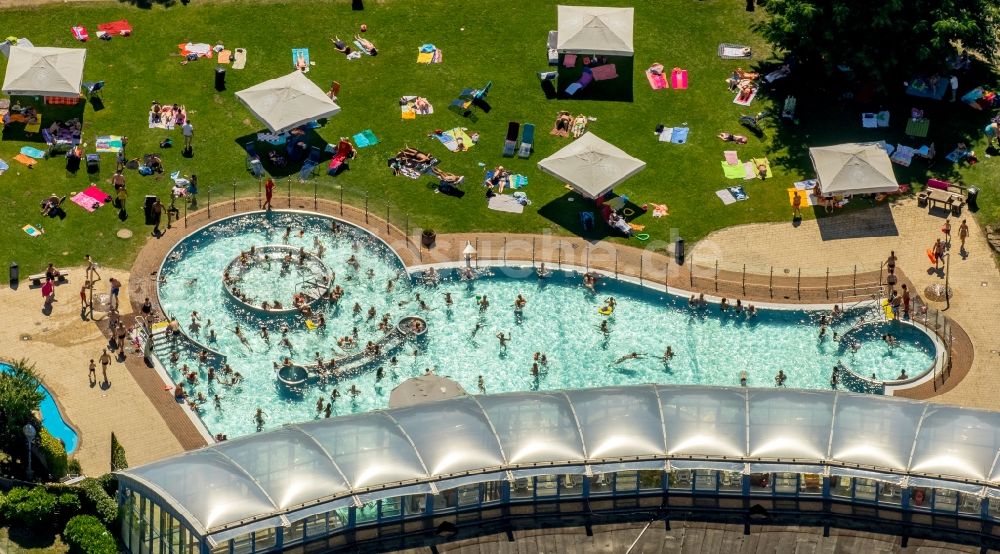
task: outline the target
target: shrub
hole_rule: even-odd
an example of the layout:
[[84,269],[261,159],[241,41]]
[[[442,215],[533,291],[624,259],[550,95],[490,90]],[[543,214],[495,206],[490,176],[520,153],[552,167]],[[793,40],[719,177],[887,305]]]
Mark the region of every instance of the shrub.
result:
[[57,518],[60,523],[67,521],[72,517],[79,514],[81,510],[81,502],[79,496],[76,492],[65,492],[57,496],[56,505],[56,512]]
[[82,471],[80,463],[77,459],[73,458],[68,459],[67,472],[68,475],[81,475]]
[[10,372],[0,372],[0,451],[15,453],[19,456],[26,451],[25,440],[22,429],[26,423],[31,423],[38,427],[34,414],[38,409],[43,395],[38,389],[41,383],[37,375],[33,364],[24,359],[9,362]]
[[97,479],[89,478],[80,483],[80,488],[83,492],[84,504],[88,512],[94,513],[105,526],[110,529],[115,528],[118,515],[118,506],[114,499],[106,493]]
[[69,547],[69,551],[74,554],[117,554],[118,550],[116,542],[112,535],[98,519],[89,515],[78,515],[69,520],[63,532],[63,539]]
[[112,471],[116,471],[123,470],[128,468],[128,464],[124,447],[120,443],[112,431],[111,442],[111,467]]
[[117,476],[112,473],[107,473],[97,478],[97,480],[107,494],[113,498],[116,497],[118,490],[118,483]]
[[51,435],[45,428],[41,428],[39,435],[40,449],[45,458],[48,469],[53,478],[57,480],[62,479],[67,474],[68,466],[68,459],[65,447],[60,440]]
[[23,488],[14,488],[8,494],[4,506],[4,516],[9,522],[29,527],[35,527],[47,523],[52,524],[56,523],[52,515],[56,513],[57,497],[47,491],[42,487],[36,487],[31,489]]

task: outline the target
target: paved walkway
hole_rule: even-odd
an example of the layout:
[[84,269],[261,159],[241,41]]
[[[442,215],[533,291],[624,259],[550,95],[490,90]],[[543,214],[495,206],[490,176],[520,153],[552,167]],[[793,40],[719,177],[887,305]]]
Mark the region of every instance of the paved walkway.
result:
[[[758,266],[774,265],[780,267],[841,265],[845,262],[872,265],[883,261],[891,250],[895,250],[900,268],[922,296],[926,286],[945,283],[944,271],[932,269],[926,254],[936,238],[943,236],[940,230],[945,220],[944,211],[919,207],[915,199],[906,199],[899,202],[819,220],[805,221],[796,227],[789,223],[753,224],[723,229],[708,236],[693,249],[694,256],[704,258],[717,257],[734,263],[751,263]],[[970,338],[974,349],[971,369],[966,377],[935,398],[939,401],[973,407],[995,409],[1000,386],[993,374],[999,358],[997,315],[1000,311],[1000,279],[993,255],[983,233],[970,214],[964,213],[960,218],[951,218],[955,245],[951,252],[949,284],[954,291],[950,307],[944,313],[961,326]],[[969,218],[970,237],[967,242],[967,256],[959,253],[957,233],[962,217]],[[928,302],[933,307],[946,308],[942,302]]]
[[[46,387],[56,399],[63,416],[78,432],[80,443],[75,454],[85,474],[95,476],[110,471],[110,438],[113,431],[125,449],[130,465],[137,465],[159,459],[182,451],[181,446],[146,397],[145,393],[116,358],[108,370],[109,385],[103,384],[98,364],[98,383],[91,387],[88,377],[88,363],[91,358],[97,360],[108,342],[94,321],[81,317],[79,294],[84,272],[82,268],[69,268],[70,281],[56,288],[56,300],[50,314],[43,313],[41,292],[24,281],[16,290],[6,287],[0,288],[0,305],[4,305],[4,325],[0,327],[0,354],[9,358],[25,358],[34,363]],[[102,280],[95,289],[96,293],[108,293],[107,281],[112,275],[127,283],[128,272],[101,268]],[[129,299],[126,287],[121,292],[122,305],[127,307]],[[106,314],[97,311],[96,318],[104,318]]]

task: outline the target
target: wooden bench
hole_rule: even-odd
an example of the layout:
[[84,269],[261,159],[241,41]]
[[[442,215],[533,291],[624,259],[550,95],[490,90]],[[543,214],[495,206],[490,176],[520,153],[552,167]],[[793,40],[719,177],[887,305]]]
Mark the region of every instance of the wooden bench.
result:
[[[46,279],[46,275],[44,272],[37,274],[29,275],[28,278],[32,285],[37,286],[41,286]],[[57,283],[63,283],[67,282],[68,278],[68,272],[62,271],[56,276],[55,281]]]
[[956,216],[960,215],[962,209],[966,203],[964,186],[936,179],[929,179],[927,183],[926,197],[929,208],[940,206],[949,211]]

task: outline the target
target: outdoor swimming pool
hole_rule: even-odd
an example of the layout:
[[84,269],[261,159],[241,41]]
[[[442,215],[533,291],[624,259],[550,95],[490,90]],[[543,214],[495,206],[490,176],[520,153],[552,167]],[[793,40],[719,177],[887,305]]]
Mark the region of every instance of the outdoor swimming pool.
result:
[[[343,223],[338,234],[331,232],[331,219],[314,214],[276,212],[241,215],[212,224],[181,241],[162,265],[160,303],[192,337],[227,356],[228,363],[245,378],[238,386],[207,382],[207,371],[190,356],[166,366],[173,380],[181,381],[179,366],[186,363],[200,375],[193,392],[202,392],[209,399],[199,411],[210,432],[236,436],[255,431],[254,412],[258,406],[266,413],[267,427],[314,418],[319,397],[329,400],[335,387],[342,396],[333,404],[333,415],[384,408],[395,385],[430,368],[457,381],[469,392],[476,393],[480,374],[488,392],[574,388],[643,383],[736,385],[745,370],[749,386],[772,386],[778,369],[788,374],[787,387],[829,388],[832,369],[839,361],[862,375],[894,380],[903,370],[913,377],[933,364],[936,349],[929,336],[909,325],[875,322],[871,310],[854,310],[831,323],[826,338],[818,339],[821,313],[798,310],[761,310],[751,319],[746,313],[722,312],[716,304],[692,309],[686,299],[611,279],[600,279],[596,295],[586,290],[574,272],[555,272],[541,280],[530,270],[480,270],[475,281],[461,281],[454,271],[443,271],[438,285],[423,284],[419,274],[412,281],[393,252],[377,238]],[[308,330],[303,316],[270,314],[233,303],[223,289],[222,274],[228,263],[252,246],[281,245],[289,227],[288,245],[314,252],[317,240],[325,249],[322,260],[345,293],[336,306],[321,300],[314,308],[325,315],[326,329]],[[392,325],[408,314],[427,319],[427,337],[404,342],[398,349],[384,353],[357,375],[328,383],[312,382],[296,395],[277,385],[273,364],[288,356],[298,364],[312,364],[317,351],[324,360],[357,352],[337,346],[337,339],[357,332],[360,346],[384,336],[377,326],[386,312]],[[531,372],[534,352],[544,353],[548,361],[536,379]],[[614,296],[618,305],[609,318],[597,313],[608,296]],[[519,293],[528,303],[519,317],[512,304]],[[888,330],[900,342],[892,349],[880,338]],[[288,326],[287,338],[292,348],[280,345],[282,323]],[[482,312],[476,298],[486,295],[491,305]],[[668,345],[676,355],[667,363],[661,358]],[[202,316],[197,326],[190,327],[192,309]],[[500,346],[497,333],[511,336],[505,349]],[[376,367],[384,367],[384,378],[376,383]],[[238,324],[246,340],[245,344],[233,333]],[[353,384],[362,392],[354,398],[347,392]],[[212,396],[220,395],[221,410],[213,407]],[[359,263],[357,271],[347,264],[352,255]],[[855,329],[860,316],[873,321]],[[269,329],[267,341],[259,334],[262,325]],[[844,341],[833,341],[834,332],[848,336]],[[635,351],[640,358],[619,360]],[[606,320],[608,333],[599,328]]]
[[[78,442],[78,437],[76,433],[63,419],[58,407],[48,390],[41,384],[38,389],[44,395],[40,407],[43,427],[52,435],[56,438],[62,441],[66,449],[67,453],[72,454],[76,449]],[[11,368],[8,364],[0,363],[0,372],[9,373]]]

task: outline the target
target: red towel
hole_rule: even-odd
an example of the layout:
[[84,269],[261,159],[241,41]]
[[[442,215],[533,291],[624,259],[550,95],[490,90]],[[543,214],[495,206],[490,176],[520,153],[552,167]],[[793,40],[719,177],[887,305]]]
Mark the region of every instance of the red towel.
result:
[[91,186],[84,190],[83,194],[103,204],[105,204],[111,201],[111,196],[106,193],[95,185],[91,185]]
[[132,32],[132,27],[125,19],[108,23],[103,23],[98,25],[98,30],[114,35],[129,36]]
[[84,42],[88,40],[89,36],[88,32],[86,28],[82,26],[75,26],[71,28],[71,30],[75,39]]

